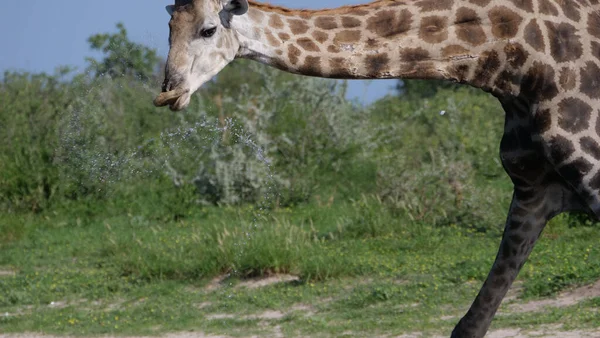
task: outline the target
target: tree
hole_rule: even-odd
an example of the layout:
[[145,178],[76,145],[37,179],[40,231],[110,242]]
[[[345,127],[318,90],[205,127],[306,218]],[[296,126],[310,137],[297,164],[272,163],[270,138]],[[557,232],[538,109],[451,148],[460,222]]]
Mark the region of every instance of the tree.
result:
[[121,77],[126,76],[135,78],[142,81],[146,81],[153,78],[156,73],[160,60],[155,49],[130,41],[123,23],[117,23],[118,32],[114,34],[97,34],[90,37],[88,41],[92,50],[101,51],[104,55],[103,60],[97,60],[93,58],[85,58],[90,64],[89,69],[93,71],[96,76],[108,75],[112,77]]
[[400,80],[397,82],[396,89],[400,96],[405,96],[409,98],[421,99],[433,97],[437,93],[439,89],[451,89],[455,90],[463,85],[443,80],[423,80],[414,79],[410,80]]

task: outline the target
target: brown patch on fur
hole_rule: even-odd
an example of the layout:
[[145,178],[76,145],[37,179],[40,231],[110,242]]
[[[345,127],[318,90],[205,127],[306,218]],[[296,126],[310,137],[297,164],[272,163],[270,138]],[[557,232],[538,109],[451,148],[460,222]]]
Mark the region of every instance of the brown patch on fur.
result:
[[268,32],[265,32],[265,37],[266,35],[267,40],[271,46],[276,47],[280,46],[281,45],[281,41],[276,38],[270,31],[266,31]]
[[499,69],[501,64],[498,53],[494,50],[490,51],[481,53],[478,62],[474,77],[474,84],[482,88],[488,86],[493,76]]
[[304,65],[300,68],[300,72],[304,75],[313,76],[319,76],[322,74],[321,63],[321,58],[317,56],[307,56],[305,60]]
[[538,128],[536,128],[539,133],[543,133],[549,130],[552,124],[552,117],[549,109],[544,109],[546,110],[538,110],[535,115],[534,118],[534,125]]
[[600,38],[600,13],[596,11],[589,14],[588,19],[588,33],[593,36],[597,38]]
[[492,25],[492,32],[495,37],[500,38],[512,38],[517,34],[519,26],[523,20],[522,17],[510,9],[504,6],[500,6],[492,9],[488,15]]
[[365,61],[365,65],[367,72],[367,76],[371,78],[381,77],[384,73],[389,71],[389,64],[390,60],[387,53],[381,53],[383,54],[370,55],[366,56]]
[[585,136],[587,137],[582,137],[580,140],[580,145],[582,150],[587,153],[593,156],[596,160],[600,160],[600,147],[593,138],[589,137]]
[[264,16],[265,16],[264,12],[257,10],[253,8],[250,8],[248,12],[248,15],[251,20],[258,23],[262,22],[264,20]]
[[288,59],[289,59],[291,64],[294,65],[296,65],[297,64],[302,53],[300,49],[293,45],[290,45],[288,49]]
[[600,68],[593,62],[589,61],[585,63],[585,67],[581,69],[580,78],[580,91],[582,92],[592,99],[596,99],[600,98]]
[[551,66],[543,63],[539,61],[535,61],[523,78],[521,86],[524,95],[531,100],[535,101],[539,100],[542,101],[550,99],[554,97],[558,94],[558,88],[554,80],[555,74],[554,68]]
[[557,9],[550,1],[551,0],[538,0],[539,2],[539,9],[540,13],[549,15],[554,16],[558,16],[559,14],[558,10]]
[[575,1],[571,0],[570,1],[566,0],[562,0],[560,1],[556,1],[557,4],[561,7],[564,14],[566,16],[570,19],[575,21],[579,21],[580,19],[579,6]]
[[454,2],[453,0],[420,0],[415,3],[416,6],[421,8],[421,12],[426,12],[440,10],[449,10],[451,9]]
[[342,26],[345,28],[353,28],[361,26],[362,23],[361,20],[360,20],[355,17],[348,16],[344,16],[343,18],[342,16]]
[[556,135],[551,138],[549,142],[550,155],[555,164],[560,164],[566,160],[575,150],[575,149],[571,141],[560,135]]
[[592,55],[596,57],[599,61],[600,59],[600,43],[595,41],[592,41],[591,44],[591,51]]
[[319,47],[310,38],[302,37],[304,38],[299,38],[297,41],[298,46],[299,46],[303,49],[310,52],[316,52],[320,51]]
[[328,34],[321,31],[314,31],[312,34],[313,38],[320,43],[322,43],[328,39]]
[[533,4],[532,0],[510,0],[511,2],[515,4],[516,7],[529,13],[533,12]]
[[341,51],[338,46],[334,45],[329,45],[327,49],[328,52],[333,53],[339,53]]
[[331,76],[337,78],[352,78],[353,74],[349,72],[349,71],[346,66],[346,62],[344,58],[338,57],[340,58],[333,58],[329,60],[329,64],[331,71]]
[[506,55],[507,62],[511,67],[516,69],[522,67],[525,63],[528,57],[528,54],[520,43],[509,43],[505,46],[504,51]]
[[439,43],[445,41],[448,37],[448,20],[446,17],[438,16],[431,16],[422,18],[420,27],[419,32],[419,37],[424,41],[430,43]]
[[272,27],[276,29],[281,29],[284,27],[284,23],[279,15],[273,14],[271,16],[270,14],[269,22],[268,24]]
[[559,115],[558,120],[558,125],[564,130],[570,133],[577,133],[589,128],[589,120],[593,109],[586,103],[578,98],[570,97],[562,100],[558,105],[558,111]]
[[469,0],[469,2],[479,6],[484,7],[488,5],[489,4],[491,0]]
[[467,8],[462,7],[458,10],[456,14],[456,19],[455,21],[457,37],[462,40],[471,44],[475,46],[482,44],[486,40],[486,36],[481,26],[481,21],[477,14],[474,10]]
[[290,35],[286,33],[282,32],[278,34],[279,38],[283,41],[284,41],[284,42],[289,40],[290,39]]
[[553,58],[558,62],[573,61],[580,58],[583,52],[582,44],[581,43],[575,27],[567,23],[556,24],[552,22],[546,21],[545,24],[547,28],[549,41],[550,41],[550,51]]
[[359,41],[361,36],[361,31],[359,30],[343,30],[345,31],[338,32],[335,36],[333,40],[334,44],[345,43],[354,43]]
[[335,17],[317,17],[315,20],[315,26],[322,29],[326,30],[330,30],[335,29],[338,27],[337,21],[336,23]]
[[545,45],[542,32],[540,28],[535,19],[532,19],[526,26],[524,31],[524,35],[525,41],[537,51],[540,52],[545,52]]
[[401,61],[406,62],[415,62],[420,61],[427,60],[431,57],[430,56],[428,51],[420,47],[415,47],[417,48],[408,48],[401,50],[400,55],[400,57]]
[[448,68],[448,71],[452,78],[453,79],[459,82],[465,82],[470,72],[470,68],[468,64],[460,64],[458,65],[453,65]]
[[392,10],[386,10],[377,12],[376,15],[367,20],[367,30],[368,30],[382,37],[390,37],[404,33],[409,30],[412,22],[412,15],[408,10],[404,9],[399,13]]
[[288,21],[292,34],[297,35],[303,34],[307,32],[310,28],[306,22],[302,20],[298,19],[288,19]]
[[449,57],[459,55],[464,55],[469,54],[469,50],[459,45],[451,45],[444,47],[442,50],[442,56],[445,57]]
[[564,90],[570,90],[575,88],[576,84],[576,72],[572,69],[568,67],[565,67],[560,70],[559,81],[559,83]]

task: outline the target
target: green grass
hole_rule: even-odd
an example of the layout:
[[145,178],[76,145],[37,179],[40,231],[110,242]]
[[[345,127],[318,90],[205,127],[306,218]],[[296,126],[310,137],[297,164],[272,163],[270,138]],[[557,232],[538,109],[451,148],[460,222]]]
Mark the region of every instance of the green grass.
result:
[[[258,335],[268,336],[278,329],[286,336],[367,336],[416,332],[447,334],[472,301],[486,275],[494,257],[500,238],[495,231],[484,233],[456,226],[434,227],[395,217],[376,199],[365,197],[352,202],[319,203],[258,213],[253,207],[199,208],[182,219],[166,221],[146,213],[96,212],[79,217],[77,208],[30,216],[1,215],[0,271],[14,271],[16,275],[0,277],[0,315],[2,332],[42,332],[52,334],[92,335],[100,334],[139,335],[188,330],[237,336]],[[568,217],[559,217],[549,225],[519,277],[523,292],[521,301],[552,295],[566,288],[592,282],[600,277],[599,227],[589,226],[570,227]],[[597,298],[569,307],[532,313],[499,315],[493,327],[536,327],[543,324],[564,323],[571,328],[598,327]],[[299,276],[298,281],[250,289],[239,286],[239,282],[251,278],[284,273]],[[275,318],[264,318],[265,311],[277,311]],[[225,279],[215,287],[211,281],[219,276]]]

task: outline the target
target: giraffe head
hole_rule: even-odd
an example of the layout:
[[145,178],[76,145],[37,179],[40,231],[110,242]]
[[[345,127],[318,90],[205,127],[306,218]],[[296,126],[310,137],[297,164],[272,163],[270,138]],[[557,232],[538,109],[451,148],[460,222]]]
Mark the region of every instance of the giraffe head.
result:
[[248,0],[175,0],[175,4],[166,7],[167,11],[172,17],[169,23],[170,31],[169,40],[170,48],[165,69],[165,77],[162,87],[162,92],[154,101],[155,105],[160,106],[169,105],[172,110],[182,110],[188,106],[191,95],[199,88],[213,77],[234,59],[239,48],[239,43],[234,32],[230,27],[230,22],[234,15],[244,15],[248,10]]

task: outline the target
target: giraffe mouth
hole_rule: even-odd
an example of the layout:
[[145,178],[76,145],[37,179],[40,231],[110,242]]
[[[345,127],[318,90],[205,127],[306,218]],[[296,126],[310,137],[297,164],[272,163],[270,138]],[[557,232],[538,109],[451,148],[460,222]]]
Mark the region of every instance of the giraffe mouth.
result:
[[174,111],[178,111],[184,109],[188,105],[189,101],[189,90],[180,88],[181,89],[175,89],[170,91],[162,92],[155,98],[153,102],[156,107],[161,107],[169,105],[169,108]]

